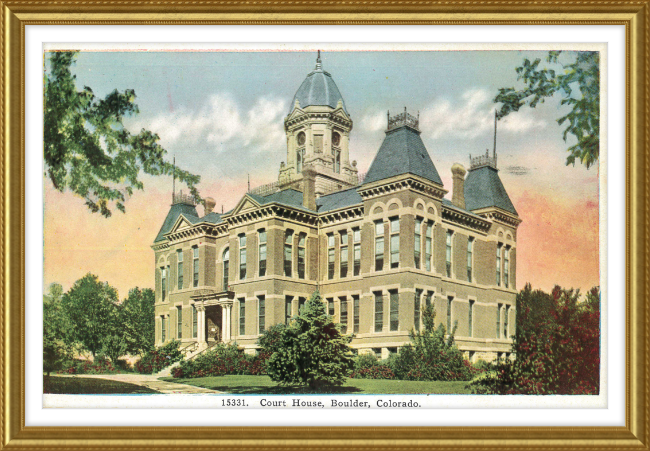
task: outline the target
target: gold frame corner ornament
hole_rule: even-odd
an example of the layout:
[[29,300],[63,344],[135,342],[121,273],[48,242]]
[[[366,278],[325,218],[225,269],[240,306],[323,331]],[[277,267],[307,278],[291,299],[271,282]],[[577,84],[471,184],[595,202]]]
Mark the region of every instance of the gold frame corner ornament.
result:
[[[557,449],[561,448],[648,449],[650,390],[648,386],[648,355],[650,340],[646,299],[649,299],[647,257],[650,190],[648,162],[650,119],[650,0],[636,1],[477,0],[469,1],[350,0],[341,2],[316,0],[245,1],[233,0],[124,1],[98,0],[0,1],[2,16],[1,74],[2,170],[0,174],[2,217],[0,232],[3,258],[0,291],[2,340],[1,345],[2,375],[0,448],[47,449],[189,448],[339,448],[360,449],[437,448],[476,449],[501,448]],[[624,25],[626,32],[626,329],[626,379],[625,426],[615,427],[284,427],[183,427],[25,427],[25,91],[25,25],[134,24],[509,24]]]

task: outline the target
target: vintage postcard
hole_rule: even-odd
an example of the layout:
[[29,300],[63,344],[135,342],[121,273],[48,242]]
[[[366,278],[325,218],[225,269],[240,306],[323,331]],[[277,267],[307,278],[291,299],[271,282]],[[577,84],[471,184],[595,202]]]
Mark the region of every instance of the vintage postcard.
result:
[[[600,138],[605,131],[605,46],[593,44],[544,46],[320,45],[62,45],[44,46],[44,191],[43,400],[44,407],[116,407],[167,406],[165,399],[188,399],[186,406],[224,408],[439,408],[437,395],[465,395],[465,407],[478,407],[516,395],[554,395],[553,402],[596,407],[606,406],[602,314],[606,309],[605,273],[601,269],[606,149]],[[519,406],[533,406],[546,396],[516,397]]]

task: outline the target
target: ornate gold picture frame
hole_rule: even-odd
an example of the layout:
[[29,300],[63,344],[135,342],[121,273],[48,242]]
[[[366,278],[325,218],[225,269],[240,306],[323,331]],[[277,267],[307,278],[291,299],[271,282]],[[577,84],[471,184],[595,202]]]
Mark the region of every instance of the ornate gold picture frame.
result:
[[[28,449],[87,449],[312,448],[504,448],[648,448],[648,355],[647,286],[647,173],[648,131],[650,127],[650,101],[648,79],[650,72],[650,1],[636,2],[479,1],[475,2],[454,1],[440,2],[394,1],[377,2],[239,1],[202,2],[32,1],[2,2],[2,132],[3,136],[2,211],[3,280],[0,298],[3,307],[2,336],[2,433],[0,447]],[[625,27],[626,139],[625,297],[626,317],[625,426],[611,427],[248,427],[28,427],[25,423],[25,318],[25,244],[25,26],[30,25],[110,25],[115,24],[150,25],[201,25],[212,24],[245,25],[372,25],[621,25]],[[624,302],[612,297],[612,303]]]

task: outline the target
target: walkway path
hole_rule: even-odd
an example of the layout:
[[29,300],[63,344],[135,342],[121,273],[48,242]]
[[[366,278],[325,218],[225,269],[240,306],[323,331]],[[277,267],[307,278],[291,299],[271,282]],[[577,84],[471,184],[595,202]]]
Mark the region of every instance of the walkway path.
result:
[[66,375],[58,374],[55,376],[72,377],[97,378],[110,380],[144,386],[165,394],[206,394],[210,393],[215,394],[224,392],[217,391],[185,384],[179,384],[158,379],[157,376],[141,374],[112,374],[90,375],[85,374],[79,375]]

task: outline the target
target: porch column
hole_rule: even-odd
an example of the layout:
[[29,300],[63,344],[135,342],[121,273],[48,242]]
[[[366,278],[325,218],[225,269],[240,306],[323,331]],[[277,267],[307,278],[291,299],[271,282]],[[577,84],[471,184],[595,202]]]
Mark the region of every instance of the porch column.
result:
[[231,340],[231,316],[232,304],[228,304],[226,307],[226,319],[227,317],[226,324],[225,335],[228,342]]
[[227,332],[227,307],[223,304],[221,304],[222,313],[221,340],[224,343],[228,341]]
[[199,348],[206,348],[207,346],[205,328],[206,324],[205,323],[205,309],[204,305],[200,305],[197,308],[198,332],[197,336],[197,340],[199,344]]

